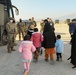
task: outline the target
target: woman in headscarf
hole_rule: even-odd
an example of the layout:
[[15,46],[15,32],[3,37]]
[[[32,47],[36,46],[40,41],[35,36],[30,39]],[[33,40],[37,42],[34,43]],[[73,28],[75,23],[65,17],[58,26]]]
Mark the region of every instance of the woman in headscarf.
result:
[[42,45],[45,49],[45,61],[49,62],[48,61],[48,58],[50,54],[51,65],[52,64],[54,64],[54,60],[55,48],[54,50],[56,40],[54,31],[50,24],[47,20],[44,20],[45,24],[43,33],[44,39]]

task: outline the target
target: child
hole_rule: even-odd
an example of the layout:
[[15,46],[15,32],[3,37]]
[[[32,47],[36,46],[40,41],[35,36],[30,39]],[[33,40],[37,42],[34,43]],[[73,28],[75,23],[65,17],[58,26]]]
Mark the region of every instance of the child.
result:
[[59,35],[57,35],[57,39],[55,44],[56,48],[57,61],[60,61],[58,60],[62,61],[62,54],[64,46],[64,44],[62,40],[61,41],[61,36]]
[[41,43],[43,41],[43,37],[42,37],[41,33],[38,32],[38,28],[34,28],[34,32],[31,37],[31,40],[36,48],[36,51],[34,53],[34,58],[36,61],[37,63],[39,55],[40,51]]
[[27,35],[25,36],[24,37],[24,41],[22,41],[19,47],[19,49],[18,49],[21,54],[22,52],[22,57],[24,68],[24,75],[28,75],[29,70],[30,66],[30,63],[32,59],[32,51],[33,53],[36,49],[32,42],[31,40],[30,42],[30,37],[31,36]]

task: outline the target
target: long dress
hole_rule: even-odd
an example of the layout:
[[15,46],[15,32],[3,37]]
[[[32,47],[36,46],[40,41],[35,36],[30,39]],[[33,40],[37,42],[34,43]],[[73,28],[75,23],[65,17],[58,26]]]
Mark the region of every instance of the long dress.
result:
[[71,52],[71,63],[76,66],[76,30],[75,30],[72,37],[72,41]]

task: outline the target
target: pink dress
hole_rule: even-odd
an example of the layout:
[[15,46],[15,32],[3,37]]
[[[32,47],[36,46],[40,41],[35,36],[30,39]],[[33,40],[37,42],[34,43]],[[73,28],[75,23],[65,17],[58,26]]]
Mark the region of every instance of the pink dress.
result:
[[36,49],[32,42],[33,41],[22,41],[19,47],[18,51],[23,54],[22,55],[23,60],[27,61],[31,61],[32,59],[32,51],[33,53]]

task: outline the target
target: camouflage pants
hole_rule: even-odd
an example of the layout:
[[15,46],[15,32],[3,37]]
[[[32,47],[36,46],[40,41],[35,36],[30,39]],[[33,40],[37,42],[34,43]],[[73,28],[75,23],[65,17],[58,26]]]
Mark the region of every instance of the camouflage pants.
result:
[[21,33],[22,35],[22,39],[23,39],[25,34],[24,31],[19,31],[19,40],[21,40]]
[[43,33],[44,27],[41,27],[40,32]]
[[34,53],[34,60],[35,58],[37,62],[39,57],[40,52],[40,48],[36,48],[36,51]]
[[8,42],[7,49],[9,49],[9,50],[13,48],[14,46],[14,34],[8,34]]

